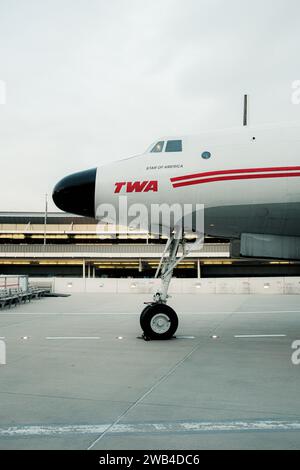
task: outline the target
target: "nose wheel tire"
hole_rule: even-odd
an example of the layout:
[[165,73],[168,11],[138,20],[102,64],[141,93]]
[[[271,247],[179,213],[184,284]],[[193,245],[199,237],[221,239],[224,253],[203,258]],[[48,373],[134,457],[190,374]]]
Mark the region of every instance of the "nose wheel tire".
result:
[[146,339],[160,340],[164,340],[171,339],[175,333],[178,327],[178,318],[176,312],[172,308],[165,304],[161,303],[155,303],[147,306],[142,312],[140,318],[140,324],[143,331]]

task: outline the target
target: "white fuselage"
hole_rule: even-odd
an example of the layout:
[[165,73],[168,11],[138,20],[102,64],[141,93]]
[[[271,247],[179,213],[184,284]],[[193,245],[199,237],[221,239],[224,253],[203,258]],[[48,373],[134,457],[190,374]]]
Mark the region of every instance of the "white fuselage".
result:
[[182,140],[182,151],[163,152],[152,152],[155,143],[144,154],[109,164],[98,168],[95,193],[95,208],[104,203],[113,204],[118,211],[120,195],[127,196],[129,205],[137,203],[143,204],[150,209],[151,204],[205,204],[205,232],[209,235],[232,238],[239,237],[241,233],[263,233],[281,235],[300,236],[300,126],[285,126],[287,127],[244,128],[219,132],[210,132],[195,136],[163,138],[158,142],[164,142],[164,150],[168,141]]

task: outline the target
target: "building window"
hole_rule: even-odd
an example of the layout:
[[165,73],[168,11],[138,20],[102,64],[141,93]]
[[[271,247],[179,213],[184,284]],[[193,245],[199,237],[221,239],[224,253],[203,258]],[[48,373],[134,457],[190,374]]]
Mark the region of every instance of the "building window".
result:
[[171,140],[167,142],[166,148],[166,152],[182,152],[182,141],[180,140]]

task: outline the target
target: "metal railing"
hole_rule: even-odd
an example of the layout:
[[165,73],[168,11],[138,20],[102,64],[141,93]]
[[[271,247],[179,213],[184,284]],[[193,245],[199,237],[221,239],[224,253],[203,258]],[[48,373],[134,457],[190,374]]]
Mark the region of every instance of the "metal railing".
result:
[[49,288],[41,288],[31,287],[25,292],[21,289],[4,289],[0,288],[0,310],[7,307],[11,308],[11,306],[16,306],[22,303],[30,302],[33,299],[37,299],[42,297],[50,293],[51,289]]
[[[4,244],[0,246],[0,254],[24,254],[65,254],[79,253],[86,254],[109,254],[113,253],[128,254],[145,254],[149,253],[154,254],[161,254],[164,249],[164,244],[115,244],[111,245],[105,244],[96,244],[98,245],[88,244],[84,245],[68,244],[43,245],[39,244],[21,245],[23,244]],[[202,249],[195,251],[198,253],[229,253],[229,244],[204,244]]]
[[11,275],[0,275],[0,309],[7,307],[16,306],[22,303],[29,302],[33,299],[36,299],[48,294],[51,292],[51,287],[47,286],[29,285],[28,282],[28,276],[24,275],[15,276]]

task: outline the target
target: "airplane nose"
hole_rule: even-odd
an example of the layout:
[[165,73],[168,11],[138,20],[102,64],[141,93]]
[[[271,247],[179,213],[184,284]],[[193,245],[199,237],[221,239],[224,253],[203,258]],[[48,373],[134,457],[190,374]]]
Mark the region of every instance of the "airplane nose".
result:
[[69,175],[65,177],[57,183],[53,191],[52,197],[56,206],[63,211],[93,218],[95,217],[95,190],[97,169],[95,168]]

